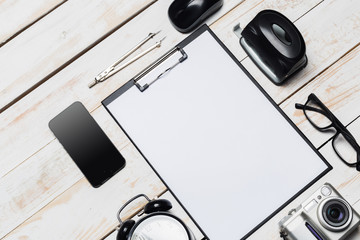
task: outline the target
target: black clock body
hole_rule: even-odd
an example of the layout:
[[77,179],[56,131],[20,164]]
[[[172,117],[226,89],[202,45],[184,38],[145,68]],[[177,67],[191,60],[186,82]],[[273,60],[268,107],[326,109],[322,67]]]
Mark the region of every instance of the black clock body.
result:
[[[162,240],[162,239],[189,240],[195,240],[194,236],[190,230],[182,220],[170,212],[169,211],[172,207],[171,202],[165,199],[159,199],[155,200],[152,200],[147,203],[144,209],[144,216],[137,221],[131,219],[126,221],[122,223],[117,235],[117,240],[129,240],[146,239],[147,235],[151,239],[157,239]],[[133,200],[139,196],[137,196],[125,204],[124,207],[130,203]],[[118,217],[122,209],[119,210]]]

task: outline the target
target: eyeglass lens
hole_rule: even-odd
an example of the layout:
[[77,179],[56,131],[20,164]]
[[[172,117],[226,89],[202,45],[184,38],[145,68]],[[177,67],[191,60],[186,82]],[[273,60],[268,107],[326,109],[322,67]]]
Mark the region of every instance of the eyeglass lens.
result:
[[335,135],[333,141],[333,147],[337,155],[344,161],[349,164],[350,164],[354,165],[357,161],[357,152],[347,139],[345,137],[343,133],[339,133]]
[[[320,108],[316,102],[312,100],[308,100],[306,104],[307,108],[304,109],[305,114],[309,121],[310,121],[316,126],[319,128],[327,128],[331,126],[332,122],[324,113],[322,109]],[[316,109],[320,111],[318,111],[314,110]]]

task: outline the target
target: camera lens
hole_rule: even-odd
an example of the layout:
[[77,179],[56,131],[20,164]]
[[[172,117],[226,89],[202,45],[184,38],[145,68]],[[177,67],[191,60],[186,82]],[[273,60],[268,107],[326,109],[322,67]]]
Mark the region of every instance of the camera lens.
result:
[[344,215],[345,210],[340,206],[336,204],[333,205],[328,207],[327,211],[326,212],[327,218],[333,222],[339,223],[340,222],[344,220],[345,214]]
[[349,219],[350,216],[348,207],[341,201],[335,199],[330,201],[329,201],[324,205],[322,215],[327,224],[334,227],[340,227],[347,223]]

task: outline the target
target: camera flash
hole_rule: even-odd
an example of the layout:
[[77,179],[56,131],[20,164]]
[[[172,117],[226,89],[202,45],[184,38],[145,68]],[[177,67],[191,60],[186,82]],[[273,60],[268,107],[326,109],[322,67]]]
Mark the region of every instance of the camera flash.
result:
[[317,205],[317,201],[314,199],[304,207],[305,211],[309,212]]
[[326,186],[324,186],[323,188],[322,186],[321,193],[325,196],[329,196],[331,193],[331,189]]

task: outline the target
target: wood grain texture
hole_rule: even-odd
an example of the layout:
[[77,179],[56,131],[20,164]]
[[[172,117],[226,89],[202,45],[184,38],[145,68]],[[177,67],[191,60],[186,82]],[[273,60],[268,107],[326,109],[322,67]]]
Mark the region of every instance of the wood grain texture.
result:
[[[127,44],[119,45],[119,51],[114,51],[108,46],[113,46],[124,37],[121,33],[113,39],[107,40],[100,44],[93,50],[58,74],[10,109],[0,116],[5,121],[0,121],[5,124],[1,126],[2,136],[9,135],[13,136],[12,148],[5,147],[9,142],[9,138],[0,138],[0,143],[4,145],[4,151],[0,151],[0,155],[4,156],[0,161],[4,161],[4,165],[10,169],[24,159],[28,159],[13,171],[0,180],[5,186],[9,183],[9,179],[15,179],[11,186],[21,186],[25,180],[28,184],[17,191],[13,198],[8,199],[4,205],[4,219],[10,216],[14,218],[3,225],[4,231],[8,230],[20,223],[44,206],[60,193],[78,180],[78,171],[71,169],[66,173],[70,178],[60,179],[62,172],[55,169],[46,167],[47,159],[38,156],[63,152],[58,145],[53,143],[54,138],[47,125],[50,119],[74,101],[79,99],[84,102],[90,111],[98,106],[99,102],[130,77],[141,67],[145,66],[173,45],[177,38],[185,37],[176,33],[168,23],[167,28],[168,36],[172,35],[176,39],[167,45],[152,58],[146,58],[144,62],[139,62],[141,66],[135,64],[131,70],[122,72],[121,81],[117,84],[115,79],[111,79],[91,90],[86,89],[86,84],[93,76],[119,56],[119,52],[124,52],[134,44],[130,40]],[[54,177],[46,184],[42,183],[39,175],[34,177],[32,172],[24,173],[24,168],[30,164],[38,167],[38,172],[46,171],[46,175]],[[10,207],[14,198],[20,196],[30,204],[17,208]],[[124,32],[143,21],[153,18],[151,14],[124,28]],[[29,196],[28,189],[46,189],[46,191],[38,191]],[[140,31],[135,37],[141,39],[148,26],[144,26],[144,31]],[[12,151],[15,145],[21,146],[22,151]],[[69,162],[69,158],[62,154],[62,161]],[[22,155],[33,148],[37,147],[26,156]],[[162,9],[166,8],[168,3],[164,2],[161,6]],[[103,58],[101,54],[105,48],[107,53]],[[29,126],[33,127],[25,129],[17,126]],[[82,73],[74,77],[76,70]],[[8,118],[10,120],[9,125],[5,125]],[[14,114],[13,121],[8,117]],[[103,123],[105,116],[98,121]],[[5,192],[11,191],[11,188],[6,188]],[[19,174],[23,176],[16,181]],[[7,169],[2,168],[4,175]],[[72,183],[65,179],[73,179]],[[19,134],[23,138],[16,138]],[[71,79],[66,82],[62,79]],[[107,89],[106,84],[111,84]],[[39,150],[44,153],[38,154]],[[32,141],[31,145],[26,143]],[[303,8],[304,13],[307,8]],[[88,96],[90,94],[95,96]]]
[[[1,131],[12,132],[14,141],[21,140],[22,151],[13,151],[1,152],[7,159],[7,163],[8,171],[3,171],[3,176],[0,180],[6,185],[17,176],[21,178],[11,185],[19,189],[14,197],[25,199],[29,205],[25,205],[13,207],[11,203],[13,199],[5,199],[4,209],[7,215],[18,219],[12,219],[4,228],[10,229],[30,217],[27,221],[17,229],[21,229],[34,219],[42,218],[42,212],[38,213],[31,217],[34,213],[55,199],[59,194],[63,197],[67,194],[61,194],[67,187],[69,192],[77,195],[77,191],[73,192],[79,184],[87,189],[91,186],[78,181],[78,171],[70,161],[68,157],[54,138],[47,126],[50,119],[74,101],[81,100],[90,112],[99,107],[100,101],[120,86],[133,75],[138,72],[140,67],[144,67],[154,60],[175,44],[171,42],[154,52],[154,56],[145,57],[135,64],[122,72],[121,81],[116,81],[115,77],[101,85],[89,90],[87,84],[95,75],[129,49],[137,42],[145,37],[151,28],[155,31],[161,29],[176,37],[172,40],[177,42],[186,36],[175,31],[167,20],[166,10],[169,3],[165,0],[152,6],[157,10],[139,16],[132,25],[126,25],[106,40],[80,58],[63,71],[60,72],[29,95],[0,116]],[[30,164],[24,164],[29,161],[40,172],[45,172],[49,176],[55,177],[49,183],[39,182],[40,176],[34,176],[34,172],[24,173],[24,168]],[[19,110],[24,111],[13,120],[23,126],[32,126],[27,133],[21,132],[21,129],[8,125],[9,116],[14,113],[18,114]],[[55,158],[67,162],[63,167],[60,163],[59,169],[46,167],[46,161],[51,161]],[[150,19],[155,19],[159,10],[164,13],[157,26],[152,26]],[[26,152],[27,147],[31,147],[29,141],[38,147],[24,158],[19,156]],[[9,145],[9,138],[1,138],[0,143]],[[75,209],[79,202],[72,201],[67,204]],[[138,183],[136,186],[141,192],[146,185]],[[103,118],[98,119],[100,126],[106,126]],[[12,188],[5,187],[4,191],[9,196]],[[152,188],[156,194],[164,190],[161,188]],[[132,34],[134,26],[140,26],[140,30]],[[238,1],[229,2],[228,7],[232,8]],[[37,225],[31,225],[33,233],[38,230]],[[62,172],[66,172],[68,178],[61,178]],[[15,134],[19,134],[25,138],[17,138]],[[22,188],[23,182],[27,182],[26,187]],[[11,234],[5,238],[11,239],[13,235]],[[120,140],[112,139],[116,144]],[[40,154],[46,148],[45,155]],[[100,219],[94,217],[99,224]],[[61,218],[59,225],[65,220]],[[131,178],[135,176],[129,176],[129,173],[124,173]],[[16,168],[11,171],[11,165]],[[96,224],[87,226],[93,228]],[[215,21],[216,17],[208,20]],[[88,221],[95,221],[90,217]],[[47,223],[42,221],[38,225]],[[38,156],[47,156],[47,159]],[[55,211],[51,214],[60,214]],[[164,28],[160,28],[164,22]],[[27,193],[33,191],[32,195]],[[226,11],[227,7],[221,10]],[[54,156],[59,153],[64,154]],[[138,172],[137,176],[142,174]],[[150,183],[155,181],[151,179]],[[105,234],[107,230],[103,229]]]
[[[3,220],[0,215],[0,231],[4,221],[10,221],[5,226],[9,229],[20,224],[18,228],[7,235],[4,239],[51,239],[56,235],[60,239],[99,239],[114,229],[117,224],[115,213],[120,205],[130,197],[140,192],[156,195],[166,190],[163,185],[132,146],[127,144],[126,139],[119,129],[112,133],[113,121],[104,115],[104,111],[100,106],[100,101],[120,86],[136,73],[186,36],[175,31],[169,23],[165,13],[170,1],[160,0],[155,4],[51,78],[38,88],[0,115],[0,198],[0,208],[11,219]],[[76,99],[82,101],[89,111],[93,112],[95,118],[111,138],[132,165],[127,167],[97,192],[87,183],[48,129],[47,124],[49,120]],[[245,57],[232,32],[233,19],[238,15],[241,22],[249,21],[261,8],[274,8],[285,12],[291,19],[295,20],[317,5],[319,1],[313,1],[300,4],[300,1],[264,1],[246,1],[238,6],[239,1],[228,0],[221,11],[207,21],[211,23],[234,7],[236,8],[215,23],[211,27],[239,59]],[[313,68],[306,78],[311,79],[324,70],[341,55],[336,51],[345,52],[351,49],[355,36],[346,36],[343,47],[336,35],[339,31],[330,14],[334,12],[329,5],[338,6],[334,0],[319,5],[295,23],[302,22],[305,29],[305,23],[310,24],[309,28],[315,31],[313,19],[324,19],[318,24],[325,24],[325,35],[334,39],[334,43],[330,44],[319,61],[313,63]],[[163,46],[105,82],[89,91],[86,84],[97,74],[140,40],[150,31],[156,31],[162,29],[161,37],[167,35]],[[343,168],[335,158],[331,157],[332,149],[326,150],[325,146],[321,151],[337,168],[320,181],[328,180],[338,188],[340,192],[350,197],[358,185],[358,174]],[[323,183],[319,181],[253,235],[250,239],[278,239],[276,228],[278,222],[288,210],[300,203]],[[352,9],[346,16],[337,17],[339,25],[351,23],[345,27],[344,32],[354,27],[358,26],[355,19],[356,9]],[[271,87],[265,88],[275,96],[291,93],[300,86],[287,90],[282,87],[273,92]],[[321,47],[320,41],[314,37],[306,43],[316,49]],[[358,202],[356,193],[350,200],[354,203]],[[357,100],[350,100],[352,108]],[[354,4],[354,1],[347,1],[343,4]],[[106,200],[105,208],[99,203]],[[310,14],[319,8],[316,15]],[[340,76],[332,81],[340,81]],[[33,169],[25,173],[24,169]],[[59,161],[48,164],[55,159]],[[319,32],[316,37],[322,37]],[[312,41],[319,41],[313,45]],[[38,173],[35,177],[33,171]],[[65,172],[67,177],[62,177]]]
[[[3,151],[0,151],[0,161],[5,167],[0,170],[0,177],[25,159],[29,157],[43,146],[47,144],[53,138],[47,127],[47,122],[54,116],[72,102],[78,99],[86,103],[91,111],[98,103],[127,80],[136,72],[148,64],[166,51],[172,46],[185,37],[174,30],[168,22],[165,9],[168,7],[168,3],[162,3],[163,14],[159,16],[159,20],[157,24],[151,22],[151,19],[155,18],[156,13],[150,15],[143,20],[138,20],[132,24],[125,26],[108,39],[99,45],[92,51],[72,64],[63,71],[56,75],[41,87],[7,111],[0,115],[0,135],[9,137],[0,139],[0,147],[4,146]],[[99,72],[133,46],[133,42],[139,41],[149,29],[156,31],[162,28],[162,34],[167,36],[164,46],[155,53],[151,58],[147,56],[123,71],[108,81],[90,90],[86,89],[85,85]],[[292,1],[288,8],[295,9],[291,4],[298,6],[296,16],[300,16],[311,8],[311,5],[300,9],[300,5],[297,1]],[[213,17],[219,16],[236,5],[234,2],[228,2],[219,14]],[[243,8],[239,7],[235,9],[247,9],[250,10],[257,6],[257,3],[254,5],[245,4]],[[21,147],[22,151],[12,151],[12,148],[5,148],[9,143],[11,140],[13,148]],[[273,5],[269,3],[263,7],[272,7],[276,8],[277,1],[270,1]],[[23,129],[17,126],[24,126],[36,123],[32,128]],[[216,32],[217,26],[221,29],[223,25],[215,25],[212,29]],[[136,24],[138,31],[134,32],[130,30]],[[33,141],[31,145],[24,144],[30,141]],[[207,23],[211,23],[215,19],[210,19]],[[21,138],[16,138],[20,135],[24,136]],[[129,41],[124,41],[124,39],[129,39]],[[122,82],[117,82],[119,78]],[[231,38],[229,42],[235,39]]]
[[0,82],[0,110],[17,98],[52,74],[68,64],[75,57],[96,41],[118,26],[125,22],[153,1],[151,0],[142,0],[132,1],[118,0],[90,1],[73,0],[65,3],[5,45],[0,50],[0,64],[2,67],[2,78],[7,80]]
[[0,2],[0,46],[2,45],[20,31],[24,30],[27,27],[45,15],[57,6],[65,2],[65,0],[38,0],[34,1],[20,0],[4,0]]
[[310,140],[316,147],[318,147],[333,136],[334,132],[320,132],[310,125],[310,124],[305,117],[302,110],[295,110],[295,103],[305,103],[310,93],[315,93],[318,97],[333,113],[344,125],[348,124],[360,115],[360,87],[359,80],[360,70],[359,66],[360,56],[360,46],[359,46],[353,50],[342,58],[328,69],[299,91],[281,105],[285,112],[300,129]]
[[360,35],[360,2],[355,0],[347,0],[341,1],[332,0],[322,2],[315,8],[297,21],[295,23],[304,37],[306,44],[306,53],[308,57],[308,65],[300,72],[289,81],[280,87],[276,86],[266,78],[249,58],[243,61],[243,65],[254,77],[274,100],[278,103],[280,103],[323,71],[334,63],[351,49],[355,47],[360,41],[359,37]]
[[70,188],[39,211],[33,216],[5,237],[4,239],[77,239],[100,239],[117,226],[116,212],[124,202],[133,196],[139,193],[144,193],[153,198],[155,193],[160,193],[165,191],[165,187],[140,155],[130,143],[120,151],[127,161],[127,166],[120,172],[99,188],[93,188],[83,177]]
[[[34,26],[21,37],[15,39],[5,47],[0,49],[0,63],[2,60],[7,63],[2,64],[4,77],[7,81],[0,81],[0,101],[6,99],[6,94],[1,92],[1,85],[11,84],[11,80],[17,74],[22,77],[26,76],[26,67],[35,74],[41,74],[34,68],[33,64],[38,64],[41,69],[49,63],[57,67],[63,63],[54,61],[61,55],[54,54],[54,51],[60,51],[62,55],[65,48],[72,57],[77,50],[86,46],[102,36],[101,35],[116,25],[124,21],[142,7],[142,3],[127,4],[123,2],[115,4],[116,8],[111,7],[114,3],[99,2],[95,1],[90,4],[80,1],[76,1],[72,3],[67,2],[48,17],[43,19],[44,23],[40,22]],[[74,67],[71,75],[63,76],[54,81],[55,85],[59,84],[63,87],[69,82],[68,88],[62,90],[59,88],[54,92],[47,86],[43,89],[43,94],[33,94],[28,100],[31,101],[19,110],[18,105],[0,115],[0,132],[17,131],[16,128],[12,128],[6,120],[13,112],[22,111],[16,120],[23,120],[32,110],[41,108],[42,104],[47,104],[47,109],[43,109],[42,113],[34,115],[29,120],[24,126],[33,126],[27,130],[29,134],[22,132],[3,135],[0,140],[1,156],[8,159],[13,157],[18,160],[12,161],[0,170],[0,177],[22,161],[30,156],[29,154],[24,158],[18,155],[21,152],[26,153],[27,143],[31,141],[37,142],[31,137],[39,138],[39,143],[43,146],[49,142],[49,132],[47,126],[47,122],[57,114],[48,109],[63,109],[72,102],[66,99],[76,99],[79,93],[75,91],[69,91],[77,80],[79,72]],[[2,144],[8,144],[17,141],[19,135],[22,135],[23,143],[19,145],[24,151],[13,152],[13,150],[2,148]],[[65,29],[72,29],[71,34],[65,33],[66,37],[58,39],[59,35],[54,33]],[[29,56],[29,58],[23,58],[22,61],[15,63],[17,56],[11,57],[9,57],[13,51],[17,52],[18,57],[23,56]],[[34,55],[27,53],[32,51],[36,52],[41,48],[42,50],[45,46],[49,46],[53,51],[43,51]],[[36,39],[32,39],[35,33],[43,28],[44,33]],[[107,59],[107,56],[99,51],[97,56],[92,56],[95,58]],[[71,13],[66,21],[59,21],[67,11]],[[63,50],[53,45],[52,41],[60,41],[58,46],[62,46]],[[99,60],[97,71],[100,72],[104,66]],[[125,53],[125,47],[129,48],[133,45],[131,41],[127,44],[123,44]],[[52,102],[51,94],[56,94],[59,98]],[[38,132],[39,128],[45,129],[48,134]],[[81,86],[83,92],[85,89],[90,98],[89,91]],[[28,37],[32,42],[25,44]],[[82,4],[88,5],[84,11]],[[86,11],[97,12],[97,14],[91,14]],[[92,74],[88,81],[94,77],[95,73]],[[76,39],[80,37],[83,40],[79,42]],[[118,42],[123,42],[125,39],[118,39]],[[21,48],[17,48],[17,44],[23,45]],[[30,58],[38,59],[34,63]],[[101,98],[97,98],[98,107]],[[122,10],[122,4],[127,5]],[[1,51],[7,52],[2,56]],[[65,102],[61,106],[58,102]],[[148,33],[143,33],[142,38]],[[82,19],[80,24],[78,23],[80,18]],[[41,45],[41,41],[47,42]],[[86,66],[87,62],[81,62]],[[75,11],[81,9],[80,13]],[[88,15],[93,15],[90,19]],[[39,148],[31,153],[35,153]],[[68,97],[72,94],[73,98]],[[94,28],[99,30],[93,31]],[[76,46],[72,45],[76,42]]]
[[[4,236],[49,203],[57,196],[61,194],[77,182],[84,177],[70,157],[62,147],[59,142],[54,139],[46,147],[49,151],[39,151],[18,167],[18,171],[13,171],[0,179],[0,204],[1,208],[0,221],[0,238]],[[101,107],[94,111],[93,116],[97,122],[100,122],[103,130],[112,140],[118,149],[122,149],[130,142],[127,138],[103,107]],[[137,174],[142,175],[141,170]],[[50,156],[49,152],[53,153]],[[136,179],[136,176],[131,177]],[[135,173],[131,172],[130,175]]]
[[[0,178],[23,161],[27,159],[55,138],[47,126],[50,120],[74,101],[81,100],[90,112],[99,106],[101,101],[128,80],[141,69],[149,64],[164,53],[175,44],[186,36],[175,31],[167,20],[166,9],[169,3],[164,0],[151,9],[156,9],[141,15],[130,24],[126,25],[107,39],[49,80],[32,93],[2,114],[0,114],[0,163],[5,167],[0,169]],[[165,35],[169,36],[168,37],[161,48],[154,51],[151,55],[147,55],[107,81],[91,89],[87,89],[87,84],[102,70],[109,65],[115,60],[147,35],[149,31],[157,31],[162,29],[162,34],[157,39]],[[164,13],[159,19],[157,25],[150,22],[158,16],[157,10]],[[139,31],[132,31],[135,25]],[[22,151],[12,151],[18,147]],[[152,45],[155,41],[148,43],[148,45]],[[231,8],[231,2],[227,5]],[[7,148],[10,144],[13,147]],[[235,0],[232,5],[236,4]]]

